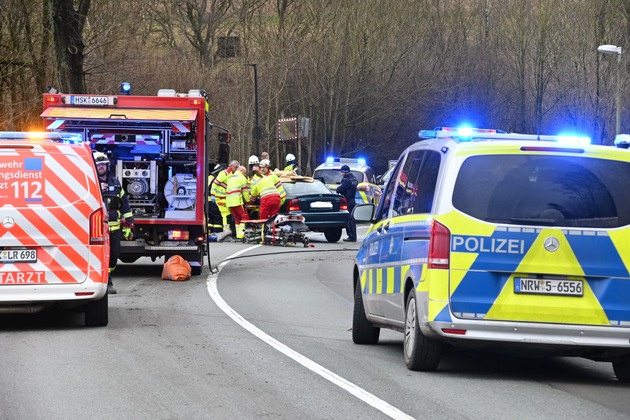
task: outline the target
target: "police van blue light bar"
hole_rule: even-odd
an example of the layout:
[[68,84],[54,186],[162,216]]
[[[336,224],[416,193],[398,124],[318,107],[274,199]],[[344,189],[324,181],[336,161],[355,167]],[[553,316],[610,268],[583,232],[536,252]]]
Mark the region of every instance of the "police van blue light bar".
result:
[[335,160],[336,159],[332,156],[328,156],[326,159],[326,163],[333,163]]
[[364,158],[358,158],[357,160],[357,164],[360,165],[366,165],[366,159]]
[[630,134],[619,134],[615,136],[614,144],[616,147],[621,148],[628,149],[630,146]]
[[570,135],[566,135],[562,134],[557,136],[557,142],[561,144],[576,145],[587,145],[591,144],[591,138],[584,136]]

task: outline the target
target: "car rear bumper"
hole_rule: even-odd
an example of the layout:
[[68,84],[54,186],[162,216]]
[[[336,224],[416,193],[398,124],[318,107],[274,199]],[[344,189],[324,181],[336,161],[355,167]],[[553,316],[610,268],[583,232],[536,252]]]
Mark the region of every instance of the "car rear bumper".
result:
[[0,286],[0,313],[7,312],[7,308],[13,306],[27,306],[33,304],[42,304],[75,301],[88,301],[97,300],[103,297],[107,291],[107,283],[86,283],[84,284],[68,284],[4,285]]

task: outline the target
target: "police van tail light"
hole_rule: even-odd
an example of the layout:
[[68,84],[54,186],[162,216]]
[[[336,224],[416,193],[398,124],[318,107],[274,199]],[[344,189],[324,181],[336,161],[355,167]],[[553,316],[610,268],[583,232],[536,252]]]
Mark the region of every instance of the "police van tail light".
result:
[[345,197],[342,197],[341,200],[340,206],[340,210],[348,210],[348,205],[347,201]]
[[443,225],[436,221],[433,221],[432,223],[429,247],[428,264],[428,268],[439,269],[449,269],[450,251],[450,231]]
[[90,245],[102,245],[105,243],[106,239],[105,225],[104,212],[102,208],[100,208],[92,213],[90,216],[90,222],[89,237]]

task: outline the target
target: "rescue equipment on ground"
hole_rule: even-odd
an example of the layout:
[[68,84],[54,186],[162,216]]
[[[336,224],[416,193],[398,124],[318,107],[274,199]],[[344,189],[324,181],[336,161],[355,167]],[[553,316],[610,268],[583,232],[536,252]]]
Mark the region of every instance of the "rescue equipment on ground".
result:
[[243,243],[257,243],[271,245],[286,246],[290,244],[296,245],[301,242],[305,248],[309,245],[309,240],[305,235],[309,230],[305,224],[304,216],[300,215],[286,214],[279,214],[267,219],[247,220],[243,221],[245,228]]
[[188,280],[191,276],[191,267],[189,263],[182,256],[178,255],[173,255],[165,262],[162,273],[162,279],[166,280],[179,281],[184,281]]

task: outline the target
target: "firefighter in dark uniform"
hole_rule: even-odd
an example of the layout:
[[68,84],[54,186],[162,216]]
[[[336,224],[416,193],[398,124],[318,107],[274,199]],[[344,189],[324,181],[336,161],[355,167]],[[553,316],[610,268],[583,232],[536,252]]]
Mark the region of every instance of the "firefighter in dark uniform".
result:
[[[94,157],[103,197],[108,207],[108,212],[109,218],[108,223],[110,234],[110,254],[108,283],[107,294],[116,294],[117,292],[113,285],[111,274],[116,267],[118,259],[120,255],[122,236],[127,240],[132,240],[133,236],[134,218],[126,195],[119,181],[114,174],[109,171],[109,158],[103,152],[95,152]],[[120,199],[114,204],[113,197],[117,197]]]
[[357,178],[351,173],[348,165],[343,165],[340,170],[343,177],[341,183],[336,190],[337,193],[343,195],[346,199],[348,206],[349,216],[346,228],[347,238],[342,240],[346,242],[357,242],[356,223],[352,215],[352,211],[355,206],[355,199],[358,182]]

